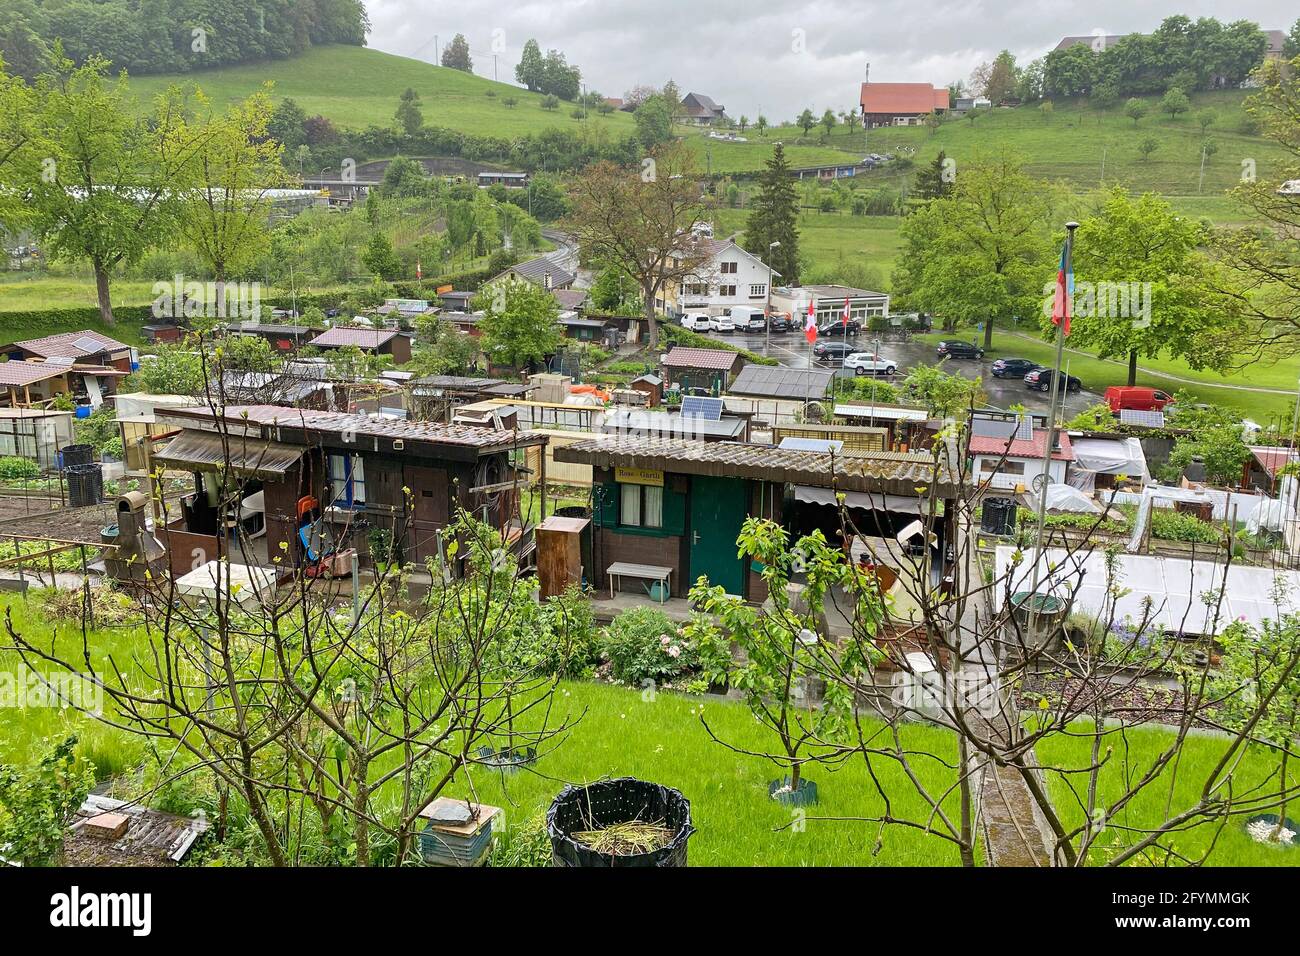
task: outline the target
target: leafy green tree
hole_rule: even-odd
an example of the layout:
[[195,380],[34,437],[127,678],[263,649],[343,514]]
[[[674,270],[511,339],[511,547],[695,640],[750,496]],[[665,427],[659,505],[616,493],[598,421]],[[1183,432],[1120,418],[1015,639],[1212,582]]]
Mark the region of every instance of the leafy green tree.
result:
[[1045,121],[1050,121],[1054,111],[1054,106],[1052,100],[1046,99],[1041,101],[1038,108],[1041,115]]
[[611,265],[601,269],[592,285],[589,295],[592,311],[604,314],[637,315],[642,309],[636,282],[624,269],[616,265]]
[[0,765],[0,844],[7,858],[24,866],[41,867],[58,865],[67,828],[95,782],[93,767],[76,756],[77,736],[70,736],[55,744],[34,766]]
[[1137,147],[1138,151],[1144,162],[1149,161],[1151,155],[1158,150],[1160,144],[1158,140],[1151,136],[1147,136],[1138,142]]
[[796,120],[796,125],[802,129],[806,137],[812,129],[817,124],[817,120],[810,109],[805,108]]
[[[742,245],[746,250],[771,266],[785,284],[796,285],[799,279],[799,234],[797,226],[798,200],[794,179],[782,143],[774,144],[772,156],[765,162],[765,170],[758,176],[758,191],[753,196]],[[769,248],[774,241],[781,244],[775,248]]]
[[431,316],[421,316],[416,323],[416,331],[411,367],[418,375],[432,375],[463,374],[474,369],[479,351],[475,338],[460,331],[452,324]]
[[457,33],[449,44],[445,47],[441,57],[441,66],[462,71],[468,73],[472,73],[472,60],[468,42],[463,34]]
[[[1215,697],[1223,702],[1216,709],[1228,725],[1236,730],[1249,729],[1252,738],[1275,750],[1280,756],[1277,780],[1278,821],[1271,834],[1273,841],[1281,840],[1290,802],[1297,791],[1289,766],[1291,753],[1300,734],[1300,615],[1289,612],[1276,621],[1264,619],[1257,628],[1240,621],[1233,622],[1216,638],[1223,651],[1216,678]],[[1280,606],[1287,604],[1287,595],[1278,593],[1276,603]]]
[[[14,182],[20,179],[19,169],[30,164],[23,162],[35,147],[35,130],[33,121],[36,107],[36,99],[33,91],[19,76],[6,73],[4,60],[0,56],[0,181]],[[26,211],[26,205],[15,191],[0,189],[0,222],[18,225],[17,216]]]
[[391,161],[385,169],[380,191],[383,196],[397,198],[410,198],[428,195],[430,182],[419,162],[408,157],[398,156]]
[[40,142],[40,156],[28,149],[15,177],[25,192],[29,221],[51,258],[87,261],[93,270],[101,319],[106,323],[114,322],[110,290],[111,274],[118,266],[134,264],[173,227],[179,203],[175,186],[207,146],[184,135],[183,108],[178,90],[166,93],[150,116],[137,115],[124,78],[109,82],[106,62],[95,58],[78,68],[65,58],[37,84],[30,136]]
[[408,136],[413,136],[419,133],[425,123],[421,107],[419,94],[413,88],[408,88],[399,96],[399,102],[395,115],[395,120],[398,128]]
[[543,66],[542,91],[566,101],[577,100],[581,90],[581,73],[577,66],[570,66],[562,52],[552,49],[547,52]]
[[1208,129],[1216,123],[1217,119],[1216,114],[1209,110],[1204,110],[1197,114],[1197,121],[1203,136],[1207,133]]
[[662,95],[656,94],[648,97],[638,106],[633,115],[637,130],[638,140],[644,148],[651,149],[672,140],[672,112],[668,102]]
[[980,381],[945,371],[941,362],[939,366],[915,365],[901,384],[901,393],[906,402],[924,405],[932,416],[944,418],[959,416],[971,407],[983,404],[985,398]]
[[985,348],[991,347],[994,321],[1006,322],[1039,314],[1044,280],[1053,272],[1055,258],[1048,228],[1056,203],[1056,193],[1049,185],[1026,174],[1019,158],[1004,156],[996,158],[976,158],[963,164],[950,196],[929,202],[904,220],[902,231],[904,250],[894,274],[895,292],[910,308],[943,316],[946,329],[961,323],[983,323]]
[[402,272],[402,264],[387,236],[381,232],[375,232],[362,255],[362,260],[365,265],[376,277],[386,280],[392,280],[400,277]]
[[[1167,356],[1187,360],[1193,367],[1222,369],[1231,359],[1230,338],[1239,324],[1233,297],[1216,290],[1227,287],[1228,277],[1201,251],[1210,238],[1201,222],[1178,215],[1166,201],[1151,193],[1135,198],[1118,186],[1106,194],[1096,212],[1083,218],[1076,233],[1073,255],[1076,277],[1087,277],[1077,286],[1070,342],[1095,351],[1103,358],[1127,357],[1129,385],[1135,385],[1139,357]],[[1050,316],[1042,316],[1044,331],[1051,332]]]
[[760,114],[756,120],[755,125],[759,132],[760,137],[765,136],[765,131],[769,124],[767,118]]
[[267,126],[267,133],[282,145],[286,151],[293,151],[306,143],[305,127],[308,117],[304,109],[292,98],[285,98],[276,105]]
[[216,113],[208,102],[200,96],[201,112],[188,135],[203,146],[195,162],[188,167],[184,179],[177,178],[173,184],[184,198],[179,219],[181,233],[204,262],[216,282],[219,308],[224,310],[224,287],[227,280],[239,275],[270,248],[269,220],[270,190],[283,184],[282,146],[265,135],[272,108],[268,93],[261,91],[243,101],[231,104],[224,113]]
[[1019,72],[1014,55],[1007,50],[1002,50],[992,63],[984,95],[995,105],[1005,102],[1014,92],[1019,79]]
[[829,137],[836,123],[836,117],[833,111],[828,108],[821,117],[820,122],[825,131],[825,135]]
[[1169,114],[1172,119],[1176,119],[1179,114],[1186,112],[1190,109],[1190,100],[1182,90],[1177,88],[1170,88],[1161,99],[1160,106],[1161,111]]
[[487,285],[472,301],[472,308],[485,314],[480,323],[483,351],[494,365],[520,369],[542,362],[559,348],[563,335],[558,320],[558,303],[548,290],[528,281],[507,277]]
[[1241,482],[1243,467],[1252,454],[1242,437],[1242,430],[1239,424],[1226,423],[1199,429],[1193,434],[1178,437],[1169,458],[1170,465],[1184,471],[1195,457],[1203,461],[1207,479],[1210,483],[1235,487]]
[[178,395],[203,395],[206,387],[206,379],[203,356],[200,351],[190,347],[179,345],[162,345],[153,350],[153,357],[141,363],[139,369],[134,372],[128,381],[129,388],[153,394]]
[[535,39],[529,39],[524,45],[520,61],[515,70],[516,80],[523,85],[530,91],[536,92],[541,90],[545,75],[545,66],[539,45]]
[[541,99],[540,104],[542,109],[549,111],[553,111],[559,108],[559,98],[552,94],[546,94]]
[[1125,116],[1133,120],[1135,125],[1147,114],[1147,105],[1143,100],[1134,97],[1127,100],[1124,107]]

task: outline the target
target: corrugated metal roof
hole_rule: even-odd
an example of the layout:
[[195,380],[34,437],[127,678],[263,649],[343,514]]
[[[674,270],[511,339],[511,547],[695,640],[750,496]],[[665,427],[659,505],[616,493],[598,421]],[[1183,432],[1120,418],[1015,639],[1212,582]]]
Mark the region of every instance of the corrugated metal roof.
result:
[[48,358],[58,356],[76,358],[108,352],[129,351],[130,346],[92,330],[84,330],[57,334],[35,339],[16,342],[16,346],[35,355]]
[[828,371],[751,365],[744,368],[728,390],[728,394],[768,398],[804,399],[822,399],[830,392],[835,376],[834,371]]
[[555,461],[604,467],[630,467],[677,473],[771,481],[866,492],[882,492],[907,496],[928,495],[932,487],[940,497],[954,497],[959,490],[948,462],[924,453],[875,453],[851,457],[825,453],[774,448],[769,445],[729,442],[709,442],[608,436],[553,448]]
[[224,443],[221,435],[191,431],[185,431],[152,456],[154,461],[167,467],[191,471],[215,471],[227,466],[235,472],[263,478],[277,478],[283,476],[303,455],[305,447],[245,437],[229,436]]
[[377,349],[400,333],[392,330],[341,326],[334,326],[312,339],[307,345],[315,347],[346,347],[353,346],[363,349]]

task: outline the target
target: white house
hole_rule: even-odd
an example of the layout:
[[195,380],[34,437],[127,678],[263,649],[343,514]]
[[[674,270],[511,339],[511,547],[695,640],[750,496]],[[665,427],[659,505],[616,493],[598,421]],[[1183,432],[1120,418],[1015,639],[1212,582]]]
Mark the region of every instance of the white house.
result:
[[693,277],[689,277],[679,285],[676,305],[679,313],[694,312],[706,312],[711,315],[726,314],[732,307],[751,306],[762,309],[767,302],[769,277],[779,278],[781,274],[772,272],[762,260],[742,248],[732,240],[719,240],[700,238],[700,243],[713,251],[709,262]]
[[1023,420],[1015,414],[977,413],[971,422],[971,434],[968,445],[968,454],[972,461],[972,477],[994,488],[1009,490],[1032,490],[1039,475],[1047,474],[1051,483],[1066,483],[1069,465],[1075,459],[1069,435],[1058,429],[1058,446],[1048,454],[1047,446],[1050,434],[1044,418],[1035,415]]

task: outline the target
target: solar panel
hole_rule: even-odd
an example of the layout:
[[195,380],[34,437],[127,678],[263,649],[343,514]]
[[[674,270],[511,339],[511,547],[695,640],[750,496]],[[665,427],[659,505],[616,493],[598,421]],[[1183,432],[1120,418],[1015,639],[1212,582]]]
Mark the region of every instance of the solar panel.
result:
[[74,341],[73,345],[80,350],[87,353],[94,353],[103,350],[103,347],[98,340],[88,337],[83,336]]
[[1120,414],[1120,423],[1144,427],[1161,428],[1165,426],[1165,416],[1163,411],[1155,410],[1121,409]]
[[1033,441],[1033,429],[1032,418],[1026,416],[1019,419],[1016,430],[1015,435],[1016,440]]
[[685,396],[682,401],[681,414],[685,417],[696,417],[707,420],[716,421],[721,419],[724,404],[721,398],[698,396]]

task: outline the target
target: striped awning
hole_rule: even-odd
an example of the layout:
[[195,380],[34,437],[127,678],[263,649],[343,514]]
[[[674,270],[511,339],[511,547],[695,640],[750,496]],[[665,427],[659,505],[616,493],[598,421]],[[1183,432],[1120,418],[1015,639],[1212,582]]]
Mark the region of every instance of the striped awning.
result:
[[217,471],[227,468],[237,473],[262,478],[275,478],[283,476],[304,455],[305,447],[233,435],[229,436],[186,430],[153,455],[153,461],[168,468],[189,471]]

